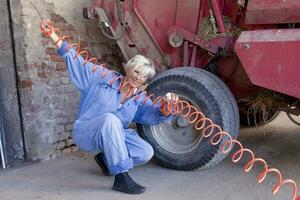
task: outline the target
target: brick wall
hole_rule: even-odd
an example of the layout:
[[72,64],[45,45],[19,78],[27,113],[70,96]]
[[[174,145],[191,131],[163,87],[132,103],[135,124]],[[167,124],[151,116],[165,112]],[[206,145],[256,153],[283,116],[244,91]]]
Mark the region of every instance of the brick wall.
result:
[[[19,18],[25,16],[22,24],[13,24],[16,28],[15,36],[19,34],[24,34],[20,37],[15,37],[16,44],[19,82],[21,101],[21,106],[24,130],[25,146],[28,160],[41,160],[58,157],[78,149],[73,143],[71,132],[79,101],[79,93],[72,84],[69,79],[67,69],[62,58],[57,55],[54,43],[48,38],[42,37],[38,31],[40,21],[36,16],[36,14],[29,2],[19,2],[16,0],[12,4],[19,4],[22,15],[17,15],[18,11],[14,9],[14,21],[23,20]],[[83,2],[79,0],[73,0],[74,6],[71,10],[70,5],[71,0],[67,0],[63,2],[54,1],[35,1],[36,5],[41,11],[45,17],[50,18],[54,23],[55,27],[60,29],[64,34],[71,36],[72,42],[77,42],[80,37],[81,46],[86,48],[91,54],[96,56],[100,63],[107,63],[113,66],[120,66],[120,53],[115,42],[105,38],[97,27],[96,21],[85,21],[77,13],[81,13],[83,6],[87,6],[92,1]]]

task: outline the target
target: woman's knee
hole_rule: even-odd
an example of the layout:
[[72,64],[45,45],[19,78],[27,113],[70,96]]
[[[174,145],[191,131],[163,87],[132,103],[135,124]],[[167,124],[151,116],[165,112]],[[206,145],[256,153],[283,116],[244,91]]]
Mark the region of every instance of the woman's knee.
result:
[[122,125],[121,120],[115,115],[111,113],[106,113],[102,115],[104,122],[106,125]]
[[116,142],[120,140],[121,141],[125,141],[125,136],[123,128],[122,123],[119,118],[115,116],[116,115],[110,113],[106,113],[103,117],[104,119],[103,123],[101,127],[100,135],[103,141],[104,140],[109,140],[112,142]]
[[146,143],[146,145],[144,147],[143,155],[142,155],[140,159],[142,160],[140,161],[145,163],[149,161],[150,161],[154,154],[154,152],[153,148],[150,144]]

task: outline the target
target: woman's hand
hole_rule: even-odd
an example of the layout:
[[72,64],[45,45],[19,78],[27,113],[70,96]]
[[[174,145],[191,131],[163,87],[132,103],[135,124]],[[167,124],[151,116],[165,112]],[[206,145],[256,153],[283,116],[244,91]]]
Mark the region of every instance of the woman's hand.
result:
[[160,109],[161,113],[165,116],[169,116],[172,113],[173,107],[172,103],[173,104],[178,100],[178,96],[174,93],[170,93],[170,92],[168,93],[163,97],[161,101],[161,105]]
[[54,27],[49,19],[44,19],[46,20],[42,20],[40,28],[41,33],[45,36],[47,37],[51,37],[50,36],[54,31]]
[[54,41],[56,46],[59,48],[61,47],[59,46],[61,46],[63,42],[62,41],[59,37],[55,32],[55,28],[54,27],[49,19],[46,19],[42,21],[41,24],[40,30],[43,35],[47,37],[49,37]]

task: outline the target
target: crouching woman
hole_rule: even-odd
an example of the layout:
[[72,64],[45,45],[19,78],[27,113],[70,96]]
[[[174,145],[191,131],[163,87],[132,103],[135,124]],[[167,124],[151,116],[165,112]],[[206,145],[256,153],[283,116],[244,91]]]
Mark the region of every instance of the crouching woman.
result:
[[75,86],[80,92],[80,103],[78,113],[74,124],[72,133],[75,144],[82,150],[96,154],[95,159],[105,175],[111,175],[116,177],[112,189],[131,194],[137,194],[145,192],[146,188],[137,183],[128,175],[128,171],[135,166],[147,163],[153,156],[153,147],[139,136],[134,129],[130,129],[129,126],[132,122],[149,125],[156,125],[163,121],[170,120],[171,114],[167,109],[161,109],[167,106],[167,101],[163,101],[163,103],[158,105],[153,103],[142,90],[144,84],[152,78],[155,74],[155,67],[150,60],[141,55],[136,55],[128,61],[125,68],[126,76],[124,77],[116,72],[108,70],[101,65],[97,65],[92,62],[88,62],[67,42],[60,39],[55,32],[53,28],[42,27],[42,31],[54,41],[58,49],[58,54],[62,56],[67,66],[70,78]]

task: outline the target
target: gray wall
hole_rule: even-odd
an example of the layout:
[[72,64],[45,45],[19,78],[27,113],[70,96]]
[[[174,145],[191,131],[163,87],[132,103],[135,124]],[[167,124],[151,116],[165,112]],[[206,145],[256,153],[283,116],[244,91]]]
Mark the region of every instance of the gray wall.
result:
[[23,159],[24,152],[23,151],[23,147],[21,127],[20,118],[18,98],[17,92],[16,81],[16,75],[14,62],[11,33],[10,31],[9,14],[8,9],[7,0],[0,0],[0,51],[0,106],[2,107],[4,119],[5,137],[6,137],[7,151],[10,159],[14,158]]

